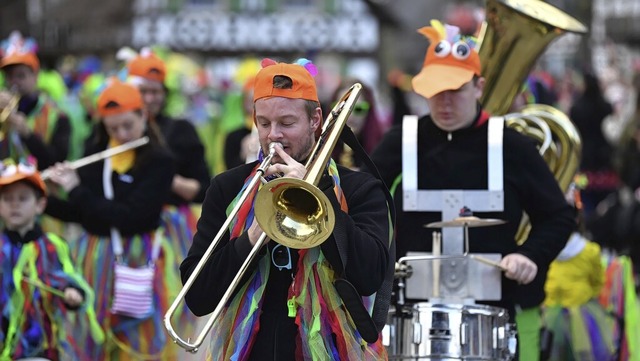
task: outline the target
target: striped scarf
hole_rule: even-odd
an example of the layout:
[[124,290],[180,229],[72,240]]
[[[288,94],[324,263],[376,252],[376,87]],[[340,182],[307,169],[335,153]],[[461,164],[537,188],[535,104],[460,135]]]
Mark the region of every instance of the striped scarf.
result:
[[[360,337],[333,284],[336,277],[328,261],[320,251],[320,246],[299,251],[299,258],[293,284],[289,296],[289,303],[295,307],[295,321],[299,329],[296,351],[297,358],[308,360],[378,360],[387,358],[386,351],[382,345],[381,338],[374,344],[368,344]],[[264,291],[269,276],[270,258],[266,256],[261,259],[249,281],[245,283],[214,325],[212,333],[212,340],[207,358],[211,360],[246,360],[250,354],[259,326],[259,319]],[[258,189],[253,189],[230,226],[232,239],[246,231],[253,221],[253,202]],[[336,163],[331,159],[328,168],[329,174],[334,180],[334,190],[344,212],[348,211],[345,197],[340,186],[340,180]],[[227,214],[233,208],[258,169],[257,165],[247,178],[241,191],[227,209]],[[375,296],[363,297],[363,302],[371,314]]]

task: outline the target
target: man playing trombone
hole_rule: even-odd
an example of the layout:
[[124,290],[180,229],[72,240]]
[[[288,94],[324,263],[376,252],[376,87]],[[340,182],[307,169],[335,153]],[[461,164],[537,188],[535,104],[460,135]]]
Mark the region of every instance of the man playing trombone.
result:
[[[258,161],[224,172],[213,179],[207,192],[191,250],[181,266],[183,283],[191,285],[188,280],[200,261],[206,262],[186,294],[186,303],[195,314],[201,316],[213,312],[221,301],[225,307],[213,325],[210,349],[213,360],[277,360],[312,359],[335,360],[377,360],[387,358],[378,333],[382,326],[371,319],[387,312],[388,302],[377,302],[368,296],[389,294],[389,262],[393,262],[389,211],[382,182],[368,175],[338,166],[328,157],[319,160],[322,174],[312,187],[329,200],[328,213],[335,213],[335,225],[324,242],[313,247],[286,247],[293,242],[284,236],[264,238],[263,229],[270,224],[256,220],[261,204],[254,200],[261,195],[258,188],[267,188],[275,179],[296,181],[307,178],[312,171],[303,164],[316,156],[314,147],[326,134],[320,134],[323,118],[312,73],[317,69],[308,60],[302,59],[295,64],[277,63],[266,58],[254,84],[254,121],[258,130],[261,150]],[[222,297],[235,277],[240,278],[240,285],[227,303]],[[279,227],[303,234],[309,229],[296,229],[289,224],[297,219],[288,217]],[[250,255],[257,255],[249,264],[246,274],[239,274],[242,263],[248,260]],[[265,183],[258,187],[250,188],[263,171]],[[218,242],[208,260],[205,254],[212,242]],[[276,213],[276,205],[267,204],[267,213]],[[236,204],[240,198],[245,201],[240,205]],[[231,209],[239,211],[229,215]]]

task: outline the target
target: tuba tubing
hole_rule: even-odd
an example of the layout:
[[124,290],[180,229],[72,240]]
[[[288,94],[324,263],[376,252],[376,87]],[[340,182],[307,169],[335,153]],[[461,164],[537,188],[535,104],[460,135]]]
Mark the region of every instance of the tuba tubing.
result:
[[[249,267],[269,238],[279,243],[292,248],[309,248],[321,243],[328,238],[333,230],[335,219],[330,201],[317,187],[319,181],[347,119],[351,112],[362,89],[361,84],[357,83],[352,86],[331,111],[323,125],[322,132],[306,164],[307,171],[303,180],[285,177],[266,182],[263,177],[275,153],[275,143],[270,144],[269,152],[225,221],[164,316],[164,324],[171,339],[178,345],[189,352],[196,353],[226,305],[239,287],[244,275],[249,271]],[[229,226],[250,194],[261,181],[265,182],[255,197],[261,196],[268,200],[262,202],[256,197],[255,216],[263,231],[220,300],[206,322],[203,328],[192,343],[189,339],[185,340],[178,335],[171,322],[171,318],[199,275],[223,237],[228,231]],[[275,206],[288,221],[297,221],[303,231],[293,232],[295,236],[279,233],[277,228],[273,231],[264,223],[274,211],[274,204],[267,201],[286,203],[287,207]],[[306,204],[299,204],[297,200],[286,196],[290,192]],[[309,209],[320,210],[319,214],[306,214],[304,211]],[[322,231],[311,235],[306,232],[310,227]],[[314,228],[306,221],[318,222],[322,225]],[[310,205],[305,202],[317,200],[317,205]],[[263,209],[259,211],[256,206],[265,202]],[[283,227],[292,232],[292,227]],[[272,198],[272,194],[279,194]],[[312,195],[305,198],[305,194]]]
[[[577,20],[559,9],[540,0],[487,0],[486,11],[486,20],[479,34],[479,52],[485,84],[481,104],[490,114],[505,115],[506,125],[536,140],[539,145],[539,151],[555,177],[561,190],[566,192],[578,168],[581,154],[581,141],[577,129],[564,113],[548,105],[536,104],[527,105],[517,113],[506,114],[520,90],[523,83],[540,55],[553,40],[566,33],[585,33],[588,29]],[[531,226],[527,215],[524,213],[515,239],[520,244],[525,241]]]

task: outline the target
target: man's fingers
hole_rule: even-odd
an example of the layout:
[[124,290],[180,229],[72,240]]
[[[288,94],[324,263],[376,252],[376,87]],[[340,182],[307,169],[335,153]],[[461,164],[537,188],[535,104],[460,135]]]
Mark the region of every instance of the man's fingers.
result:
[[292,158],[285,152],[280,143],[276,143],[278,144],[275,146],[276,153],[278,154],[285,164],[289,165],[293,158]]

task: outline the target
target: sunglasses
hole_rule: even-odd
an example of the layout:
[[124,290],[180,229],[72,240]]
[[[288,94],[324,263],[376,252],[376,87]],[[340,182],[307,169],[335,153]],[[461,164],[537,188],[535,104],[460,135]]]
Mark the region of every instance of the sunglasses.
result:
[[367,102],[360,102],[355,105],[352,111],[353,114],[356,115],[360,116],[365,115],[369,112],[370,106],[371,105]]
[[275,267],[280,271],[284,269],[288,269],[288,270],[292,269],[291,253],[289,248],[278,243],[273,249],[271,253],[272,262]]
[[[352,114],[358,116],[363,116],[369,113],[370,105],[368,102],[361,102],[356,104],[355,105],[352,110]],[[332,103],[332,107],[336,106],[337,102]]]

